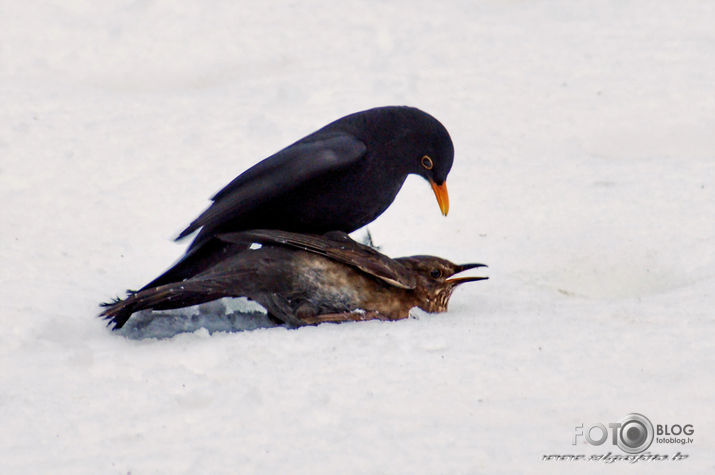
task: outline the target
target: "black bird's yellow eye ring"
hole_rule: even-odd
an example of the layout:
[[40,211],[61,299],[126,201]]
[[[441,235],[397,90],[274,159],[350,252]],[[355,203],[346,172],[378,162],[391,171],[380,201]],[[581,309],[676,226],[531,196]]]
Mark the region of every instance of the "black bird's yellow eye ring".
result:
[[433,162],[431,158],[426,155],[422,157],[421,162],[422,165],[425,169],[430,170],[433,168]]
[[432,277],[436,279],[440,278],[442,276],[442,272],[438,269],[433,269],[430,273],[431,277]]

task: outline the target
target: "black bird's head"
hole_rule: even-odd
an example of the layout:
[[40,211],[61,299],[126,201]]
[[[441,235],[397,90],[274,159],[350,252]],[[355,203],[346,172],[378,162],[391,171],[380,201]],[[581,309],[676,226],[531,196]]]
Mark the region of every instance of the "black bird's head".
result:
[[445,217],[449,210],[449,198],[446,183],[447,176],[453,164],[454,150],[452,141],[445,127],[433,117],[423,113],[424,124],[420,129],[424,132],[416,136],[414,140],[417,147],[410,159],[413,160],[411,173],[420,175],[430,183],[442,213]]
[[401,107],[401,112],[405,115],[402,141],[404,145],[406,156],[402,158],[408,160],[408,173],[419,175],[430,183],[443,215],[447,216],[449,209],[449,200],[446,182],[447,176],[451,169],[454,157],[454,148],[450,135],[444,126],[436,119],[430,115],[418,109],[409,107]]
[[455,288],[463,283],[484,280],[489,277],[453,277],[453,276],[469,269],[487,267],[485,264],[473,263],[459,265],[435,256],[412,256],[395,259],[400,263],[414,272],[417,278],[417,285],[414,290],[420,308],[431,313],[447,311],[449,300]]
[[446,216],[449,210],[449,200],[446,183],[447,176],[451,169],[454,157],[454,147],[448,131],[436,118],[414,107],[402,106],[387,106],[372,109],[350,115],[340,120],[345,120],[354,127],[353,132],[361,138],[380,147],[380,152],[387,160],[383,165],[393,170],[383,170],[388,173],[392,171],[401,175],[415,174],[421,176],[430,183],[438,202],[442,214]]

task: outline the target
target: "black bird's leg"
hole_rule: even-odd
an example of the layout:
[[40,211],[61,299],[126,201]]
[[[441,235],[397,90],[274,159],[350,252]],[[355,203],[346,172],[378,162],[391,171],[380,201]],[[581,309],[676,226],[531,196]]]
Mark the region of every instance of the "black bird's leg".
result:
[[366,236],[363,238],[362,243],[367,246],[375,250],[379,251],[381,248],[381,246],[376,246],[374,243],[370,230],[366,226],[365,231],[366,229]]
[[305,324],[300,319],[295,316],[295,313],[288,300],[279,294],[280,293],[268,293],[258,296],[254,300],[260,303],[266,309],[269,316],[279,320],[293,327],[298,327]]
[[268,311],[266,315],[268,319],[268,320],[273,323],[279,325],[285,324],[287,322],[285,322],[271,313],[269,312]]

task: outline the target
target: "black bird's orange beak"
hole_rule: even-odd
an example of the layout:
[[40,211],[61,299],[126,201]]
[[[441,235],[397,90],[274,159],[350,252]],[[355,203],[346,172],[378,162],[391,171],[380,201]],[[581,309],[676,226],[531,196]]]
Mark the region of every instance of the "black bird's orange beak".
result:
[[447,216],[449,209],[449,200],[447,188],[446,181],[439,185],[434,181],[430,179],[430,183],[431,185],[439,205],[441,211],[444,216]]

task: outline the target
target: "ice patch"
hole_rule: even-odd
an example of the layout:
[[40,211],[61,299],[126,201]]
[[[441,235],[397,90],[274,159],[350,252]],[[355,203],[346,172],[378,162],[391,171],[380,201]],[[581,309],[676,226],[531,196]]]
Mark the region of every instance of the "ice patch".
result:
[[117,333],[132,339],[163,338],[169,338],[182,333],[191,333],[201,329],[206,330],[210,334],[217,332],[236,332],[281,326],[269,319],[263,307],[256,303],[244,298],[226,298],[199,305],[173,310],[156,311],[148,310],[135,313]]

